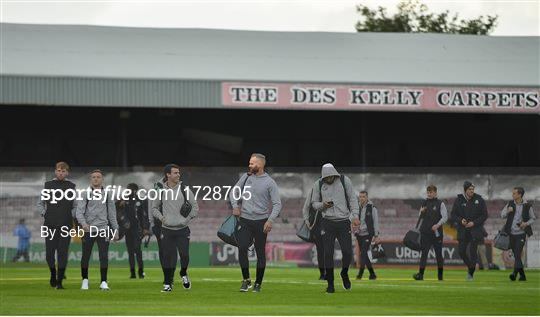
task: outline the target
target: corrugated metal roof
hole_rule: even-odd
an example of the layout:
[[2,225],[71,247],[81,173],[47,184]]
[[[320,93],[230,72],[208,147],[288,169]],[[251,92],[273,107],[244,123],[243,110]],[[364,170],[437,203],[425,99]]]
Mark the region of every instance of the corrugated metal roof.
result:
[[117,79],[79,78],[12,76],[4,76],[0,82],[0,104],[17,104],[63,106],[97,106],[120,107],[147,107],[170,108],[212,108],[221,107],[221,84],[216,81],[164,80]]
[[223,80],[244,81],[312,82],[337,83],[400,84],[519,86],[540,86],[540,37],[500,37],[430,34],[284,32],[235,31],[191,29],[162,29],[86,26],[1,24],[2,38],[1,75],[53,77],[104,78],[215,81]]

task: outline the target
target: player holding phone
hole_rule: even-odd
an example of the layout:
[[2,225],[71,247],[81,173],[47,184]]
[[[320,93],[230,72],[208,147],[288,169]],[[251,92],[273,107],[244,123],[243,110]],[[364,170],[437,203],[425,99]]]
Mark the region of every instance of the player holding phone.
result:
[[351,290],[351,283],[348,274],[348,269],[352,259],[352,245],[351,230],[357,230],[360,224],[358,217],[359,213],[359,206],[354,194],[352,182],[347,176],[339,174],[332,164],[329,163],[322,166],[321,180],[323,183],[320,189],[317,181],[313,188],[312,203],[313,209],[322,211],[321,232],[325,253],[325,262],[326,278],[328,285],[326,293],[335,293],[334,282],[334,243],[337,238],[343,254],[341,275],[344,289]]

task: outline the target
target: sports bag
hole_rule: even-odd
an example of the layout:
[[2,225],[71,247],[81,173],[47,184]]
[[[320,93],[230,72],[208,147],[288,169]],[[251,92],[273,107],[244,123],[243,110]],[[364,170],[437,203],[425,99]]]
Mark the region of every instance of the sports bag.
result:
[[222,224],[217,232],[217,236],[223,241],[228,244],[239,247],[238,246],[237,230],[238,224],[238,217],[230,214]]
[[502,230],[499,230],[494,239],[494,247],[501,250],[505,251],[510,249],[510,242],[508,233]]
[[419,228],[424,218],[420,217],[417,223],[416,227],[408,231],[404,237],[403,242],[404,245],[412,250],[419,251],[422,249],[421,240],[421,234],[419,230]]

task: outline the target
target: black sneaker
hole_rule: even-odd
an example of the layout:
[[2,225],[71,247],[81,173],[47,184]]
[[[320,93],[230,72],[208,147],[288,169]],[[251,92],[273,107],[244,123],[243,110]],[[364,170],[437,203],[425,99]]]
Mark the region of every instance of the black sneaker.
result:
[[330,293],[335,293],[335,289],[334,286],[328,286],[326,289],[326,293],[332,294]]
[[376,274],[370,274],[369,279],[370,280],[376,280],[377,278]]
[[363,275],[362,274],[358,274],[356,277],[357,280],[361,280]]
[[320,275],[319,280],[326,280],[326,279],[325,275]]
[[191,289],[191,283],[189,278],[186,274],[185,276],[181,276],[183,288],[187,290]]
[[242,281],[242,284],[240,290],[242,292],[248,292],[248,291],[252,286],[251,281],[250,279],[246,279]]
[[172,287],[169,285],[164,285],[163,290],[162,288],[161,292],[172,292]]
[[131,273],[130,278],[131,279],[136,279],[136,277],[135,273]]
[[509,276],[509,278],[511,281],[515,281],[516,279],[516,274],[515,273],[511,273]]
[[413,275],[413,279],[416,280],[423,280],[423,274],[419,273],[417,273]]
[[56,288],[57,290],[64,289],[65,289],[63,286],[61,281],[57,283]]
[[261,284],[257,283],[256,282],[253,288],[252,292],[257,292],[255,293],[261,292]]
[[351,290],[351,282],[348,276],[348,275],[343,276],[342,274],[342,280],[343,288],[346,290]]
[[520,281],[526,281],[526,276],[524,275],[520,275],[519,280]]
[[144,271],[140,271],[139,273],[138,271],[138,275],[139,279],[144,279],[145,277],[145,273]]
[[57,283],[57,280],[55,276],[51,276],[50,279],[50,286],[52,287],[56,287]]

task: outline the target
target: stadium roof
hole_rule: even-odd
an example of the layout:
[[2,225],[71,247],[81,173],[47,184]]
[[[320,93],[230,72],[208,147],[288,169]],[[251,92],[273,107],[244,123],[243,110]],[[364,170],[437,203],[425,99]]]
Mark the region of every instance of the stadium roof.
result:
[[1,24],[2,44],[1,74],[11,76],[60,77],[123,79],[239,81],[306,82],[383,84],[410,84],[533,87],[540,86],[540,37],[503,37],[433,34],[286,32],[236,31],[226,30],[138,28],[89,26],[7,24]]

